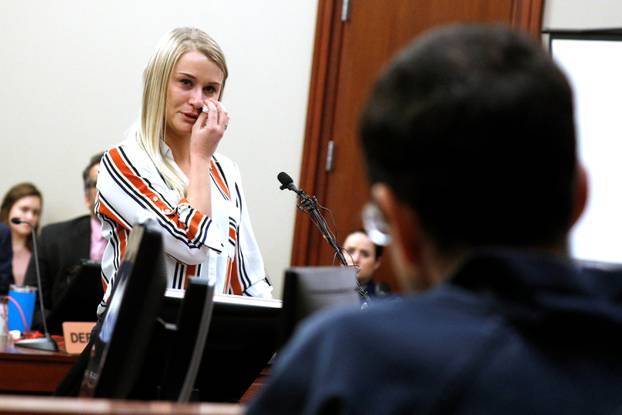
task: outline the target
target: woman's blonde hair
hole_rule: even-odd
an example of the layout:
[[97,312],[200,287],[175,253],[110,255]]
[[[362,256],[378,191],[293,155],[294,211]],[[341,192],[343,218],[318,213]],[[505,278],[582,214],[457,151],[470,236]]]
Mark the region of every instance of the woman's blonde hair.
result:
[[186,187],[184,181],[178,174],[166,157],[161,153],[160,140],[164,140],[166,124],[166,102],[168,83],[175,65],[183,54],[190,51],[198,51],[202,53],[211,61],[216,64],[223,74],[223,81],[219,99],[221,99],[228,73],[225,57],[219,45],[206,33],[196,28],[184,28],[173,29],[162,38],[144,70],[143,93],[140,122],[136,132],[136,138],[142,147],[154,161],[162,159],[164,164],[156,163],[158,169],[168,185],[182,196],[186,195]]

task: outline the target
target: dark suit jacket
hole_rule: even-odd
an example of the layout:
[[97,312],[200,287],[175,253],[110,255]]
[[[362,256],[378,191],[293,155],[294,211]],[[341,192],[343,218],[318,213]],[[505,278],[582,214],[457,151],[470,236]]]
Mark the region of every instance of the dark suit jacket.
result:
[[[90,216],[86,215],[68,221],[51,224],[43,227],[38,242],[38,251],[43,293],[44,307],[50,311],[54,304],[62,295],[67,287],[71,277],[83,260],[88,260],[90,256],[90,241],[91,235]],[[28,266],[25,278],[25,285],[37,286],[34,259],[33,255]]]
[[0,295],[5,295],[8,291],[9,285],[13,282],[12,271],[12,246],[10,229],[7,225],[0,223]]

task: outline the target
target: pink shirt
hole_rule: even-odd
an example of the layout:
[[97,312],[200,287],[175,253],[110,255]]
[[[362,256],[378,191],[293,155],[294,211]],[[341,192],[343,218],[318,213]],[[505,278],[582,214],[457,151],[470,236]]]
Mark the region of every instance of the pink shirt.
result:
[[94,261],[101,261],[105,249],[107,244],[107,240],[102,236],[101,225],[98,219],[91,217],[91,228],[90,259]]

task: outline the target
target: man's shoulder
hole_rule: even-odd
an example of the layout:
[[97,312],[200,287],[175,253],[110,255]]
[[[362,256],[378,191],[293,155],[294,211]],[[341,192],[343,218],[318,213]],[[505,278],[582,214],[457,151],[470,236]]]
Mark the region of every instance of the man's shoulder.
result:
[[[271,393],[286,393],[292,385],[301,384],[302,392],[312,408],[320,407],[333,399],[355,412],[365,410],[372,413],[406,407],[416,409],[424,408],[477,356],[486,351],[491,339],[498,334],[499,320],[487,317],[480,306],[470,307],[468,301],[477,303],[476,299],[466,298],[451,287],[441,287],[422,294],[371,304],[365,309],[336,309],[320,313],[301,326],[296,335],[279,357],[273,371],[273,376],[278,382]],[[373,391],[368,388],[370,384],[374,385]],[[267,405],[264,401],[258,405]]]
[[[381,350],[388,350],[401,344],[409,344],[422,346],[426,344],[436,344],[440,341],[444,341],[446,351],[450,351],[463,338],[487,337],[498,328],[498,321],[491,317],[489,305],[480,298],[460,291],[450,286],[442,286],[429,292],[390,300],[370,303],[368,308],[362,310],[344,309],[323,313],[310,321],[302,332],[315,341],[324,341],[330,338],[335,344],[342,343],[354,348],[376,346]],[[436,349],[440,357],[444,351],[442,347]]]
[[10,228],[6,225],[2,223],[0,223],[0,240],[10,245]]
[[55,234],[59,232],[63,231],[67,229],[72,229],[90,222],[90,215],[85,215],[63,221],[55,222],[47,225],[42,228],[42,234]]

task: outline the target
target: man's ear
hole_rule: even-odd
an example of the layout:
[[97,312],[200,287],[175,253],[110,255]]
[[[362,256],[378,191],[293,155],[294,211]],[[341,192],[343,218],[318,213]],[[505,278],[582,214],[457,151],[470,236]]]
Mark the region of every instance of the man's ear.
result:
[[403,284],[409,288],[419,284],[415,283],[414,279],[417,279],[421,266],[422,252],[423,254],[422,236],[417,215],[413,210],[398,199],[390,188],[385,184],[380,183],[372,185],[371,192],[378,206],[384,215],[389,227],[392,239],[390,251],[392,255],[394,269]]
[[589,194],[589,184],[588,175],[586,170],[582,164],[578,162],[577,165],[577,179],[575,193],[575,197],[572,215],[572,225],[576,224],[579,219],[584,211],[586,207]]
[[[87,211],[89,209],[90,205],[90,201],[88,193],[88,191],[84,191],[83,196],[84,194],[84,198],[85,206],[87,207]],[[92,213],[91,211],[90,213]]]

